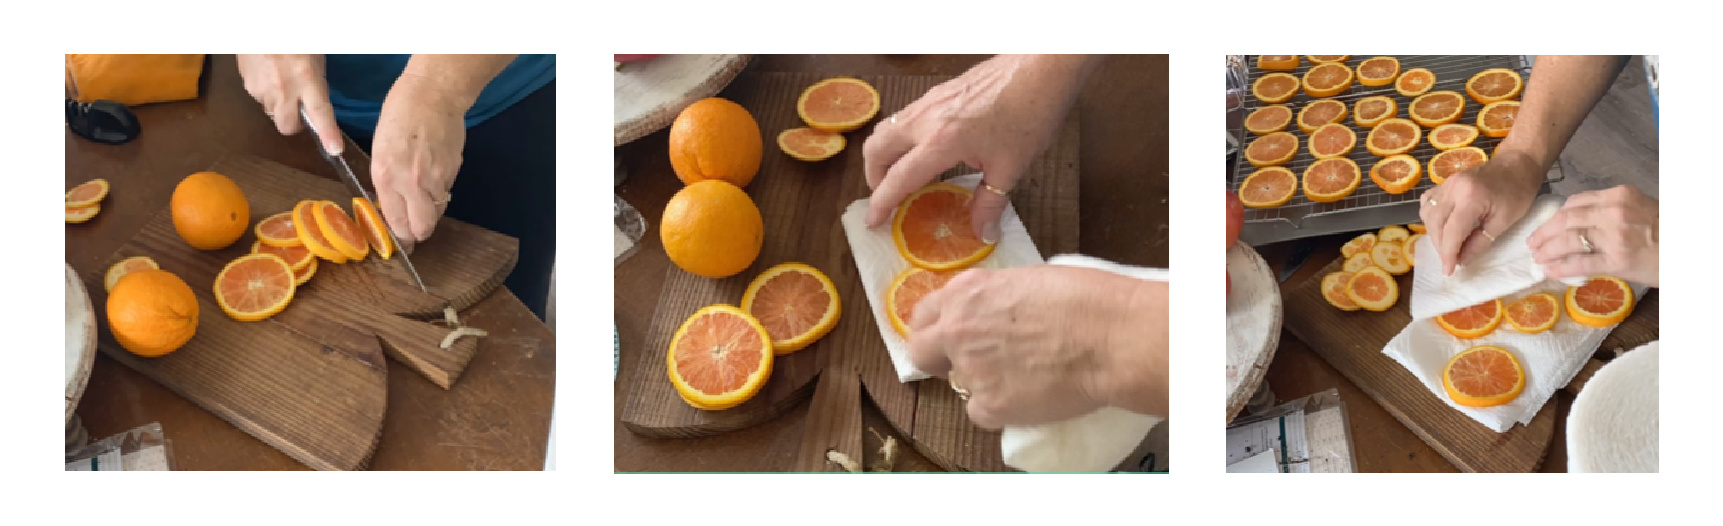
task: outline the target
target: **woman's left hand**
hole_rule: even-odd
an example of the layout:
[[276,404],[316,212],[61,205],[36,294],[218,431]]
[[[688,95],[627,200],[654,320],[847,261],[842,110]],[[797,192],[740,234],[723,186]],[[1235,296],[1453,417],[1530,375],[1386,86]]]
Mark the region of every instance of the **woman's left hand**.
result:
[[404,77],[390,92],[384,103],[373,140],[371,171],[379,206],[386,221],[407,252],[413,244],[428,240],[447,207],[451,189],[461,165],[466,131],[464,106],[432,87],[415,85]]
[[1536,263],[1545,267],[1547,277],[1556,279],[1605,275],[1654,287],[1658,286],[1659,255],[1658,250],[1658,202],[1630,186],[1625,185],[1605,190],[1580,193],[1570,197],[1559,211],[1527,239]]

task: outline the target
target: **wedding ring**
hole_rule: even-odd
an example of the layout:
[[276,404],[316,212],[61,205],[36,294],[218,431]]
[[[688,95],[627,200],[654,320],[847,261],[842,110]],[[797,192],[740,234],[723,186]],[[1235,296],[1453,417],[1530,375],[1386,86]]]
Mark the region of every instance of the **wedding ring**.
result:
[[971,394],[968,390],[961,387],[953,380],[948,378],[948,383],[961,400],[966,401],[970,400]]
[[1595,247],[1585,234],[1586,233],[1582,230],[1578,232],[1578,236],[1583,253],[1588,254],[1593,254],[1595,251]]
[[446,194],[440,199],[434,201],[434,205],[438,206],[442,206],[448,204],[452,199],[452,193]]
[[897,120],[897,114],[893,113],[895,114],[890,115],[887,120],[888,124],[895,124]]
[[989,184],[982,180],[981,185],[984,189],[1003,197],[1008,197],[1008,191],[995,187]]
[[1437,202],[1434,196],[1430,196],[1427,200],[1428,205],[1433,207],[1437,205]]
[[1486,231],[1482,230],[1480,230],[1480,234],[1481,233],[1485,236],[1492,242],[1496,241],[1496,237],[1492,235]]

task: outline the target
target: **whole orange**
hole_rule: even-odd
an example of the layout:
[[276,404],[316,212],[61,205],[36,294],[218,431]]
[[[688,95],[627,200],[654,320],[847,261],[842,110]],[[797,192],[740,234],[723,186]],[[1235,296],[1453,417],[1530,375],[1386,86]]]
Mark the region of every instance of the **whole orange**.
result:
[[176,188],[171,199],[171,210],[173,223],[178,234],[193,247],[203,250],[218,250],[228,247],[247,232],[250,221],[249,203],[243,192],[230,178],[214,172],[198,172],[186,177]]
[[740,188],[746,187],[757,173],[761,164],[763,139],[758,124],[749,112],[737,103],[721,98],[707,98],[693,103],[682,111],[670,127],[669,150],[672,168],[680,180],[687,184],[708,180],[724,180]]
[[179,277],[166,271],[155,269],[133,270],[121,277],[109,293],[106,306],[108,325],[117,342],[127,350],[140,356],[153,357],[165,355],[176,350],[192,338],[198,325],[199,306],[191,288]]
[[763,242],[763,218],[758,208],[745,192],[727,181],[695,181],[676,193],[667,204],[660,226],[661,240],[671,261],[688,272],[710,278],[721,278],[735,275],[746,269],[758,256]]

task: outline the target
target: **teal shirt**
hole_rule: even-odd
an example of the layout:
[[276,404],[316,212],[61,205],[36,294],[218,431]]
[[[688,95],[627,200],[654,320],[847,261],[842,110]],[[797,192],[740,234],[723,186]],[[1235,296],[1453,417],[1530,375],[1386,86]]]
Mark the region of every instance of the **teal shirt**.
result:
[[[344,126],[375,130],[383,102],[394,82],[404,70],[411,54],[357,55],[331,55],[326,56],[326,72],[331,100],[337,121]],[[471,128],[498,114],[555,79],[555,54],[532,55],[524,54],[518,56],[484,88],[465,118],[467,127]]]

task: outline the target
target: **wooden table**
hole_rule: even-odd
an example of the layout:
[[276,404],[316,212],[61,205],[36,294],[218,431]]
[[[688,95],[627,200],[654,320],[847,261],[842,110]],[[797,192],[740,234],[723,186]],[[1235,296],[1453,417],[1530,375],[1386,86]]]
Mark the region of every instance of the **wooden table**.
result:
[[[447,392],[400,364],[390,362],[388,406],[382,436],[370,468],[382,470],[543,470],[549,434],[556,359],[554,334],[508,290],[501,288],[460,315],[464,323],[490,331],[458,383]],[[251,154],[332,179],[335,175],[307,134],[283,138],[244,90],[233,56],[212,56],[205,69],[200,99],[134,108],[144,130],[138,140],[120,147],[93,143],[66,132],[66,187],[97,177],[107,178],[113,187],[99,218],[86,225],[67,226],[66,260],[78,269],[98,265],[167,204],[176,183],[188,174],[208,168],[229,153]],[[176,470],[297,470],[306,466],[100,353],[77,412],[94,440],[158,421],[171,445]]]
[[[1167,56],[1124,55],[1110,57],[1087,82],[1077,103],[1081,129],[1080,248],[1083,253],[1130,264],[1166,267],[1168,262]],[[682,186],[668,164],[666,131],[660,131],[616,149],[629,176],[616,192],[649,220],[641,249],[615,269],[615,315],[626,368],[636,362],[627,357],[639,352],[660,352],[642,348],[669,263],[658,239],[657,222],[669,197]],[[614,425],[616,471],[781,471],[791,469],[809,408],[805,402],[772,421],[737,432],[695,439],[652,439],[629,432],[619,420]],[[987,56],[884,55],[760,55],[741,75],[769,72],[811,72],[834,75],[959,75]],[[935,471],[939,469],[905,445],[900,446],[897,471]],[[864,426],[902,440],[872,403],[864,403]],[[865,439],[870,463],[880,441],[871,433]],[[622,410],[622,390],[616,389],[616,414]],[[852,147],[860,147],[861,138],[852,139]]]

